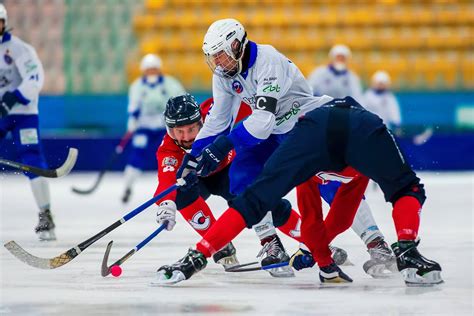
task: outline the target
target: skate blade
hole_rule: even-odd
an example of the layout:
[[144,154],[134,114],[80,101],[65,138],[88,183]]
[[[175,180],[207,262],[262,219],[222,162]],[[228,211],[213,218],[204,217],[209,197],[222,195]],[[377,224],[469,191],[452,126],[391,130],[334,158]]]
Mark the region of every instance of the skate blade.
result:
[[282,267],[275,268],[273,269],[269,269],[267,270],[270,274],[273,277],[280,278],[284,278],[295,277],[295,274],[293,270],[290,266],[284,266]]
[[322,284],[343,284],[352,283],[352,280],[350,280],[350,281],[341,277],[338,276],[333,278],[327,279],[326,278],[320,279],[320,280]]
[[223,266],[225,270],[226,270],[235,266],[237,266],[240,264],[236,256],[234,255],[230,255],[232,256],[225,257],[217,261],[217,264],[219,264]]
[[444,281],[441,276],[440,271],[432,271],[425,274],[421,276],[416,273],[418,271],[414,268],[409,268],[401,271],[404,280],[407,286],[411,287],[415,287],[432,286],[443,283]]
[[47,231],[42,231],[37,233],[38,239],[41,241],[55,241],[56,239],[56,237],[54,229]]
[[167,276],[164,271],[159,271],[155,280],[151,281],[150,284],[152,286],[162,286],[173,285],[185,280],[186,280],[185,276],[184,275],[181,271],[173,271],[171,278]]
[[351,262],[348,257],[347,257],[345,261],[343,263],[339,264],[338,264],[335,262],[338,266],[354,266],[354,263]]
[[386,264],[382,263],[372,263],[369,261],[365,263],[364,262],[363,270],[369,275],[374,278],[389,278],[394,276],[395,274],[391,270],[387,268]]

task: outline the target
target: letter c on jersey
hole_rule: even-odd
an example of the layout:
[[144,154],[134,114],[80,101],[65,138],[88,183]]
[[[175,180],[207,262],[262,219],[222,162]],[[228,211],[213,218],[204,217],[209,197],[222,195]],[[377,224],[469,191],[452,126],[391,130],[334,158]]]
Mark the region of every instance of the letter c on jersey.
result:
[[256,106],[255,104],[256,109],[260,110],[264,110],[272,113],[275,114],[276,110],[277,99],[271,97],[265,96],[257,96],[256,99]]

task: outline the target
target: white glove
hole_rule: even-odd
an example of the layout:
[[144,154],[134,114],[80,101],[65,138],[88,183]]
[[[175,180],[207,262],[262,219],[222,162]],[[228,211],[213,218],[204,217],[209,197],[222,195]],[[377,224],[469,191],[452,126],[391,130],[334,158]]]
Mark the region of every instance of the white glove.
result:
[[167,222],[167,227],[165,228],[169,231],[173,229],[176,223],[176,213],[177,207],[174,201],[170,200],[168,200],[161,202],[158,206],[157,215],[156,219],[157,223],[161,225],[166,222]]

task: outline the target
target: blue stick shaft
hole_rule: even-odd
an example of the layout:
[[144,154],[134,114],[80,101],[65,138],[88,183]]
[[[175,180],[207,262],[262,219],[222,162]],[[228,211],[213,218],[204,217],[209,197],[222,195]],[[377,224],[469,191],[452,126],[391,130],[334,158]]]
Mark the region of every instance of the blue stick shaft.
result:
[[135,216],[140,213],[154,203],[168,194],[178,188],[177,187],[176,183],[153,198],[138,207],[129,213],[125,215],[122,219],[123,221],[127,221]]
[[135,247],[136,251],[140,250],[143,247],[148,243],[162,231],[167,225],[167,223],[165,223],[163,224],[151,234],[141,242]]

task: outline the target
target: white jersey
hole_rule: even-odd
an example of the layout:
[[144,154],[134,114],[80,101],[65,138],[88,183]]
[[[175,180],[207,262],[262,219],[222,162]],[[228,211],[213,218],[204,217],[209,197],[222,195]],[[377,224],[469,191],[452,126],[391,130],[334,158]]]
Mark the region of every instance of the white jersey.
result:
[[[197,136],[195,144],[201,140],[224,132],[231,126],[233,116],[241,102],[235,102],[235,97],[251,106],[252,114],[243,122],[243,126],[253,143],[266,139],[272,134],[284,134],[291,130],[301,115],[332,100],[330,96],[314,97],[308,84],[297,66],[290,61],[273,47],[269,45],[258,45],[249,41],[250,49],[249,67],[246,71],[231,79],[222,78],[216,75],[213,76],[213,92],[214,104],[206,118],[204,125]],[[266,107],[267,98],[277,102],[269,107]]]
[[0,96],[9,91],[14,93],[20,102],[13,106],[9,114],[38,114],[38,102],[39,94],[44,82],[44,71],[41,63],[34,48],[17,37],[7,32],[2,36],[0,44]]
[[401,118],[399,105],[395,97],[392,92],[388,91],[381,93],[376,93],[374,90],[370,89],[365,92],[364,96],[363,105],[366,109],[378,115],[388,127],[399,126],[401,123]]
[[350,96],[360,103],[362,98],[362,86],[359,78],[355,73],[350,70],[339,72],[330,65],[324,65],[316,68],[308,77],[308,82],[313,91],[314,95],[329,95],[335,98],[343,98],[347,96]]
[[156,129],[165,127],[164,117],[164,113],[167,101],[172,97],[184,94],[185,90],[177,79],[171,76],[164,75],[160,77],[157,83],[147,83],[145,77],[139,78],[134,81],[130,87],[129,92],[129,97],[128,114],[134,117],[137,121],[136,127],[139,128]]

